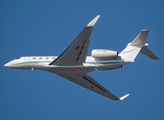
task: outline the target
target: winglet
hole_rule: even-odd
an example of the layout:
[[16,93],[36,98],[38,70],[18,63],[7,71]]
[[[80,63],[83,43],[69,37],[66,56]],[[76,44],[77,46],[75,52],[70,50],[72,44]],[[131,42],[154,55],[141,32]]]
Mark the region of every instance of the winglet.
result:
[[123,96],[118,99],[123,100],[131,94],[127,94]]
[[95,23],[96,23],[100,16],[101,15],[97,15],[87,26],[88,27],[93,27]]

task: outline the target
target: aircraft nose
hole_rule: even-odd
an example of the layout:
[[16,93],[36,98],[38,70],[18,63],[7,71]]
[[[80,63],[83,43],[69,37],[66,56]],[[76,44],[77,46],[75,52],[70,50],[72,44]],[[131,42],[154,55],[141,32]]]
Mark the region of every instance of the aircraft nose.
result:
[[4,64],[5,67],[9,67],[10,66],[9,63]]

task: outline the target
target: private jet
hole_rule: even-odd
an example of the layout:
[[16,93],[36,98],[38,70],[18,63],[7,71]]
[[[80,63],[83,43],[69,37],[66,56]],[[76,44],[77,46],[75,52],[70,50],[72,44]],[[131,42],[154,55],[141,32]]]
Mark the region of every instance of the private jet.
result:
[[87,73],[97,70],[112,70],[122,68],[122,66],[126,64],[133,63],[138,53],[140,52],[149,57],[153,59],[160,59],[147,47],[148,45],[146,42],[147,37],[149,30],[142,30],[139,34],[132,42],[128,43],[126,47],[123,51],[119,53],[116,51],[104,49],[96,49],[92,50],[91,55],[92,56],[87,56],[89,46],[90,42],[90,38],[93,27],[101,15],[97,15],[92,21],[87,24],[87,25],[82,31],[68,47],[61,55],[57,56],[38,56],[20,57],[9,62],[4,65],[5,67],[17,69],[43,70],[46,71],[56,74],[66,79],[84,87],[88,89],[104,96],[113,100],[122,100],[126,98],[130,94],[127,94],[119,98],[113,94],[108,90],[100,84],[89,75]]

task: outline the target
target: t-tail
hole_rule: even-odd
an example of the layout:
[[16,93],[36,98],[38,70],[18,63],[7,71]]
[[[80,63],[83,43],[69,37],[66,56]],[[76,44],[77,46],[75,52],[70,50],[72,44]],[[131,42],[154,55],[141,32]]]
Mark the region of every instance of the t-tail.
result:
[[128,44],[126,48],[120,53],[119,54],[124,61],[134,62],[135,59],[138,53],[140,52],[149,57],[152,59],[160,59],[147,47],[148,45],[146,42],[146,41],[148,34],[149,30],[142,30],[139,34],[132,42]]

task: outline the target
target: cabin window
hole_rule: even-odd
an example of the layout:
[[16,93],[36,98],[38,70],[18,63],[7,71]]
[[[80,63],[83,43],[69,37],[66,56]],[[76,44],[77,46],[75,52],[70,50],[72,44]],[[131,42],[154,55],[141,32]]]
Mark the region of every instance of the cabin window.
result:
[[33,59],[36,59],[36,57],[33,57]]
[[49,59],[49,57],[46,57],[46,59]]
[[54,59],[55,59],[55,57],[51,58]]
[[42,57],[38,58],[41,59],[42,59]]

